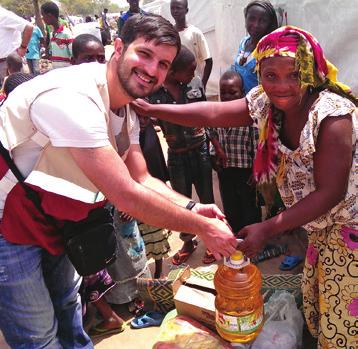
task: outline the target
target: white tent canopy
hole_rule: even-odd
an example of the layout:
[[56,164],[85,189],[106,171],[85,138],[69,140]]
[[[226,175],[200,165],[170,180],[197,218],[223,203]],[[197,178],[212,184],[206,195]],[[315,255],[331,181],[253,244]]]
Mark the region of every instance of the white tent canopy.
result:
[[[281,13],[288,14],[280,19],[286,24],[297,26],[309,31],[318,39],[323,48],[327,59],[337,66],[339,70],[338,79],[347,84],[358,94],[358,75],[357,71],[358,53],[358,8],[356,0],[302,0],[298,1],[286,0],[271,0],[276,9],[280,9]],[[218,80],[221,74],[230,67],[235,57],[240,39],[245,35],[245,27],[243,9],[250,2],[246,0],[188,0],[189,5],[188,22],[200,28],[204,33],[208,41],[214,63],[213,70],[207,88],[207,95],[218,95]],[[143,6],[146,11],[159,14],[173,22],[170,12],[170,0],[156,0]]]

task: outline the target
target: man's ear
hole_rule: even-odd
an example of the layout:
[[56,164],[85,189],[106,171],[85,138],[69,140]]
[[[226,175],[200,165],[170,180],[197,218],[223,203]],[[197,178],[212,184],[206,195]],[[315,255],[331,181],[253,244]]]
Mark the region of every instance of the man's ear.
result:
[[116,38],[114,42],[114,55],[117,59],[118,58],[122,55],[123,51],[123,40],[122,42],[121,38]]

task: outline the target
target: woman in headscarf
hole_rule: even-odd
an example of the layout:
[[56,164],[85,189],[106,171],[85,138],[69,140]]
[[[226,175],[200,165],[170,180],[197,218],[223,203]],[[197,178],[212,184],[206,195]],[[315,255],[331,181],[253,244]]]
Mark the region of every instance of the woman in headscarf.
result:
[[318,338],[318,348],[357,348],[358,286],[357,282],[358,242],[358,218],[357,211],[358,163],[357,142],[358,124],[355,109],[358,104],[358,99],[351,94],[349,88],[336,80],[337,69],[325,59],[321,47],[311,34],[296,27],[286,26],[275,31],[261,39],[254,53],[261,84],[250,91],[246,98],[229,102],[206,102],[181,106],[149,105],[142,101],[136,102],[142,113],[185,125],[225,127],[255,125],[259,130],[259,145],[254,164],[254,176],[259,186],[267,191],[275,181],[287,209],[276,216],[263,222],[247,226],[238,234],[245,239],[238,247],[250,258],[261,251],[267,240],[295,227],[304,226],[307,231],[309,241],[303,279],[304,310],[308,326],[312,334]]
[[244,92],[245,95],[254,87],[258,85],[257,75],[255,71],[256,64],[256,60],[253,54],[254,49],[261,38],[278,28],[278,23],[276,13],[274,8],[270,1],[266,0],[253,0],[246,6],[244,10],[245,26],[247,34],[240,42],[237,54],[235,58],[234,63],[232,66],[232,70],[236,71],[242,77]]

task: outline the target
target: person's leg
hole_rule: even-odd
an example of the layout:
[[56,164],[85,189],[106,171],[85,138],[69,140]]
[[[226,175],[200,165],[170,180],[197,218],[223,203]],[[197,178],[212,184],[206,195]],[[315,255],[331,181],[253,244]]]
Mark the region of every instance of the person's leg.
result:
[[34,66],[33,64],[34,60],[32,59],[26,59],[29,70],[29,73],[34,75]]
[[212,176],[212,169],[210,157],[207,144],[203,143],[201,147],[190,152],[190,162],[189,167],[191,172],[193,184],[198,195],[201,203],[206,204],[214,203],[213,187]]
[[218,177],[219,181],[221,197],[223,205],[224,212],[227,220],[231,227],[234,232],[238,231],[238,228],[240,224],[239,214],[238,210],[239,202],[239,195],[237,191],[237,184],[235,180],[235,175],[232,170],[232,168],[223,168],[221,172],[218,173]]
[[81,278],[77,273],[66,255],[58,256],[53,256],[45,252],[43,255],[42,265],[45,281],[48,288],[58,324],[57,335],[62,346],[69,349],[80,348],[93,348],[93,344],[84,329],[82,319],[82,308],[80,296],[78,292],[81,282]]
[[[63,348],[57,336],[58,324],[49,292],[43,276],[42,263],[42,256],[43,250],[34,246],[22,245],[18,245],[7,243],[0,234],[0,328],[4,335],[6,341],[13,348],[25,348],[29,349],[52,348]],[[56,287],[60,288],[60,281]]]
[[[191,173],[192,177],[192,181],[201,203],[206,204],[214,203],[213,185],[212,178],[212,167],[207,143],[205,142],[200,148],[196,149],[190,153],[190,162],[189,166]],[[202,260],[203,264],[210,264],[216,261],[214,255],[207,249]]]
[[[192,184],[190,170],[188,166],[190,163],[189,158],[187,153],[177,154],[172,153],[169,149],[168,154],[168,169],[170,180],[171,185],[174,190],[190,198],[192,194]],[[173,260],[173,264],[181,264],[181,262],[185,262],[186,260],[194,250],[196,246],[192,239],[196,236],[195,235],[182,232],[180,234],[180,239],[184,242],[182,248],[174,255]]]
[[326,230],[322,236],[322,240],[318,239],[316,242],[318,257],[317,265],[318,273],[318,294],[317,305],[319,309],[319,325],[318,348],[339,348],[356,349],[358,346],[357,327],[358,315],[358,291],[357,274],[358,252],[358,231],[351,228],[335,225],[331,228]]
[[154,278],[158,279],[160,278],[162,273],[163,259],[161,258],[159,259],[155,259],[155,269]]
[[93,304],[101,315],[103,319],[103,322],[96,326],[96,329],[117,329],[121,328],[124,324],[124,320],[116,314],[116,313],[107,302],[104,297],[100,297],[96,302],[93,302]]
[[33,73],[35,76],[40,74],[40,72],[39,59],[33,59]]
[[232,182],[235,182],[235,192],[237,196],[238,202],[236,209],[237,211],[237,226],[232,230],[236,233],[240,230],[247,225],[253,224],[261,221],[261,210],[258,204],[256,193],[256,187],[251,183],[252,177],[252,168],[236,168],[232,169],[234,178],[232,178]]

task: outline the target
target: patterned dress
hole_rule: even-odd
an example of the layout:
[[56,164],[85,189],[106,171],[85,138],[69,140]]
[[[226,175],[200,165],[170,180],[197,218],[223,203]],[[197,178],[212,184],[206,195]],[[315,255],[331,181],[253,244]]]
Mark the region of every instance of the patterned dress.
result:
[[[354,349],[358,348],[358,217],[357,213],[358,159],[356,137],[358,133],[358,124],[357,117],[354,113],[355,107],[350,101],[326,90],[320,93],[318,98],[310,109],[308,120],[301,133],[299,147],[295,150],[290,150],[279,141],[278,147],[279,151],[280,167],[283,171],[282,180],[277,182],[280,193],[286,207],[290,207],[315,190],[313,160],[320,124],[327,117],[336,117],[351,114],[353,122],[352,134],[353,146],[352,152],[353,158],[346,195],[344,199],[327,213],[304,226],[308,233],[309,244],[307,250],[302,289],[306,321],[311,333],[319,339],[318,348],[339,348]],[[256,126],[263,125],[269,106],[269,100],[261,88],[254,88],[247,97],[250,113]]]

